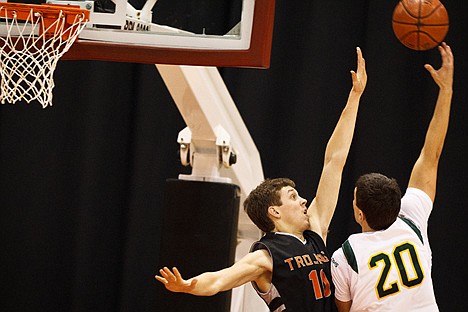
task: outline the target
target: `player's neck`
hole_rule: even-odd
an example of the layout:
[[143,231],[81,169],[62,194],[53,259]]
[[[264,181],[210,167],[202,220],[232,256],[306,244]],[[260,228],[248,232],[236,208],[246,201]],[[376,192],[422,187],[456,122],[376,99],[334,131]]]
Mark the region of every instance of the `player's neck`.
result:
[[302,242],[305,243],[306,241],[303,235],[297,235],[292,233],[284,232],[275,232],[276,234],[283,235],[287,235],[292,236],[296,238]]
[[277,232],[288,233],[297,237],[301,240],[305,240],[304,239],[303,233],[304,229],[300,229],[297,227],[281,222],[277,222],[276,224],[275,222],[275,227],[273,231],[273,232]]
[[370,227],[367,223],[367,221],[366,223],[365,221],[360,224],[361,225],[361,229],[363,233],[366,232],[375,232],[375,230]]

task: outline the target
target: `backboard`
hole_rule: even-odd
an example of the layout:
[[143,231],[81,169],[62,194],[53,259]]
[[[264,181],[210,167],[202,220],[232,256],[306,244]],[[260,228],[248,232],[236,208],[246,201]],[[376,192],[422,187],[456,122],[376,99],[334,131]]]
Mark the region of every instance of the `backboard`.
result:
[[81,33],[78,39],[62,58],[70,60],[101,60],[155,64],[192,65],[224,67],[239,67],[268,68],[270,64],[270,57],[273,28],[275,0],[148,0],[142,3],[133,3],[140,0],[48,0],[47,3],[76,5],[91,10],[89,23]]

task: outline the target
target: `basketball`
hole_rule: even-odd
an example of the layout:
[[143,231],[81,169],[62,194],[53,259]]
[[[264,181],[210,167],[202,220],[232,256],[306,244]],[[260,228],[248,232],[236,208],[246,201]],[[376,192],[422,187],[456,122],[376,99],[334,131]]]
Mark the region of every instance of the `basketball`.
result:
[[439,0],[401,0],[395,7],[392,18],[392,24],[394,33],[397,38],[402,44],[411,49],[420,51],[432,49],[440,44],[444,40],[449,28],[449,20],[447,10]]

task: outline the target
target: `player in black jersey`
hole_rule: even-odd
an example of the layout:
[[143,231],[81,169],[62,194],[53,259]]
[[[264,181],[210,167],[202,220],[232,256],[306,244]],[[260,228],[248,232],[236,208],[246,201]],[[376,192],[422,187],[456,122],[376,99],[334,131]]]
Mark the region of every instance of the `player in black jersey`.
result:
[[200,296],[208,296],[240,286],[251,281],[259,294],[269,307],[270,311],[318,312],[331,311],[333,303],[329,256],[325,245],[328,229],[337,203],[343,170],[353,137],[359,103],[367,82],[365,63],[361,50],[357,47],[357,72],[351,71],[353,85],[345,107],[326,147],[324,164],[315,197],[308,208],[306,200],[298,195],[293,181],[284,178],[276,179],[267,179],[251,192],[244,202],[244,208],[253,222],[266,234],[261,240],[253,245],[251,252],[230,267],[214,272],[207,272],[186,280],[182,277],[177,268],[170,269],[166,267],[160,270],[160,276],[155,276],[169,291],[189,293]]

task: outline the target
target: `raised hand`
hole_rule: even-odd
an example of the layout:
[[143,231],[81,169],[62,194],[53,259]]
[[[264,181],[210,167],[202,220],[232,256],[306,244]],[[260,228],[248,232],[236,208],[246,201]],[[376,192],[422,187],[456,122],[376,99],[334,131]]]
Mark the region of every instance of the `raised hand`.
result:
[[364,90],[366,86],[367,82],[367,75],[365,65],[365,59],[363,58],[361,49],[358,47],[356,48],[357,52],[357,72],[353,71],[351,71],[353,86],[353,91],[360,93],[362,93]]
[[159,271],[161,276],[155,275],[155,279],[162,283],[167,289],[173,292],[178,292],[191,293],[197,283],[197,279],[184,280],[176,267],[174,267],[172,271],[169,268],[165,267]]
[[454,63],[454,58],[450,47],[444,42],[438,47],[442,60],[442,65],[440,69],[436,70],[429,64],[425,64],[424,66],[429,72],[435,81],[439,86],[442,89],[452,88],[453,81]]

